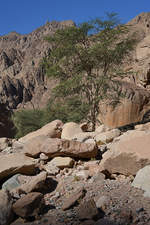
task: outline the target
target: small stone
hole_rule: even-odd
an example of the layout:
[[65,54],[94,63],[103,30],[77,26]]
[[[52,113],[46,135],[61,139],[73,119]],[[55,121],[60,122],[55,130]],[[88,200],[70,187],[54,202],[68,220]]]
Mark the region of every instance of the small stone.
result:
[[72,158],[68,157],[56,157],[52,159],[49,163],[49,165],[53,165],[61,169],[68,168],[69,167],[73,167],[74,163],[74,160]]
[[49,174],[47,175],[58,175],[56,174],[60,175],[58,174],[60,170],[57,166],[51,165],[50,161],[49,163],[48,163],[45,165],[43,165],[43,169]]
[[96,201],[96,205],[98,209],[99,208],[103,210],[104,211],[107,207],[108,204],[109,206],[110,198],[107,196],[102,196]]
[[81,179],[87,180],[89,177],[89,171],[85,170],[82,170],[77,172],[76,171],[75,176]]
[[92,199],[89,200],[84,202],[80,204],[79,209],[79,213],[78,211],[79,217],[80,220],[89,219],[96,219],[98,217],[99,213],[98,209],[97,208],[94,200]]
[[46,161],[44,160],[48,160],[48,156],[46,154],[42,153],[40,155],[40,159]]
[[62,209],[65,210],[69,209],[71,207],[76,204],[78,200],[83,198],[85,194],[85,190],[82,186],[82,188],[80,188],[77,190],[66,199],[63,204]]

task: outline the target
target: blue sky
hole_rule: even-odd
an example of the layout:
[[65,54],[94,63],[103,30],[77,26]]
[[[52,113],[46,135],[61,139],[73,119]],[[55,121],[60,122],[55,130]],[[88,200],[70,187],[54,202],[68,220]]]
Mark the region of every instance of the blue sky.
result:
[[40,26],[45,24],[47,20],[48,21],[52,21],[54,20],[59,21],[66,20],[70,19],[77,23],[89,20],[90,18],[101,17],[105,15],[105,12],[114,12],[118,13],[119,17],[123,23],[127,22],[142,12],[146,12],[150,11],[150,0],[0,0],[0,35],[6,34],[12,31],[15,31],[22,34],[28,33],[32,31]]

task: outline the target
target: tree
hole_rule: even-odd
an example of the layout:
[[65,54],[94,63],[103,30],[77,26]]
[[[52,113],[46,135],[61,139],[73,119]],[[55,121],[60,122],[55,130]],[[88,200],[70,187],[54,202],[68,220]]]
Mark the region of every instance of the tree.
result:
[[88,106],[89,110],[88,119],[92,122],[94,131],[96,122],[96,118],[99,111],[99,102],[104,98],[108,97],[109,93],[110,83],[115,82],[120,73],[119,67],[122,63],[124,59],[129,53],[133,46],[134,40],[126,35],[127,31],[127,26],[119,24],[117,19],[116,14],[107,14],[107,20],[96,19],[89,22],[83,23],[77,26],[72,26],[57,30],[55,34],[46,38],[50,44],[50,50],[48,56],[44,58],[43,63],[47,75],[59,81],[56,87],[54,88],[53,93],[55,97],[65,99],[72,96],[77,98],[80,103]]
[[14,124],[16,131],[16,138],[19,138],[26,135],[27,134],[40,128],[45,124],[43,120],[44,116],[44,111],[40,110],[35,110],[35,109],[33,110],[23,110],[14,112],[14,114],[12,116],[12,120]]

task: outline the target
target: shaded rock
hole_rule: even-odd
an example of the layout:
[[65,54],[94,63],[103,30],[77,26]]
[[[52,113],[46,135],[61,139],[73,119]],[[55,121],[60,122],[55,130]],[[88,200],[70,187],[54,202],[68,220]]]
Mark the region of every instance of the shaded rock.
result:
[[21,185],[18,179],[18,178],[20,175],[21,174],[17,174],[13,176],[3,183],[2,188],[2,189],[10,191],[15,188],[19,187]]
[[74,160],[72,158],[68,157],[56,157],[52,159],[49,163],[49,165],[52,165],[53,167],[53,165],[61,169],[68,168],[69,167],[73,167],[74,163]]
[[12,204],[11,197],[9,193],[9,192],[2,190],[0,190],[0,224],[3,225],[9,225],[13,217],[12,208]]
[[18,194],[25,193],[36,192],[43,191],[41,190],[45,188],[44,187],[47,176],[46,172],[41,172],[41,173],[33,177],[32,178],[29,182],[27,182],[14,190],[14,191],[20,193]]
[[150,165],[146,166],[138,171],[135,178],[134,179],[133,183],[132,184],[133,187],[138,188],[144,190],[144,196],[146,197],[150,197]]
[[95,136],[96,143],[99,145],[102,145],[113,141],[114,138],[118,137],[121,133],[119,129],[113,129],[113,130],[98,134]]
[[114,143],[110,145],[110,150],[103,154],[103,158],[100,163],[101,171],[105,170],[109,172],[110,174],[115,173],[117,173],[127,175],[135,175],[139,169],[140,169],[149,164],[150,164],[150,154],[149,150],[150,142],[150,133],[142,131],[130,131],[119,137],[117,141],[117,138]]
[[89,158],[96,157],[98,150],[96,144],[83,143],[75,141],[63,140],[65,139],[50,138],[43,136],[38,136],[40,137],[36,137],[31,140],[24,145],[24,153],[29,156],[34,157],[36,157],[42,153],[46,154],[49,158],[52,158],[58,156],[67,156],[81,158]]
[[80,124],[80,128],[81,128],[83,132],[87,132],[88,130],[88,124],[89,123],[85,122]]
[[13,154],[6,155],[2,155],[0,158],[0,179],[2,179],[9,176],[17,173],[26,174],[34,174],[36,165],[37,164],[36,160],[33,159],[28,157],[21,153],[11,153]]
[[63,125],[62,121],[58,120],[54,120],[56,121],[53,121],[47,124],[41,128],[35,131],[30,133],[23,137],[19,139],[19,141],[24,143],[25,142],[30,140],[35,137],[43,135],[51,138],[60,138],[61,134],[62,127]]
[[97,221],[94,225],[118,225],[118,224],[114,222],[107,219],[101,219]]
[[95,225],[95,221],[93,220],[87,220],[83,221],[84,222],[80,224],[82,225]]
[[[13,137],[15,132],[14,131],[13,127],[14,127],[12,120],[10,119],[11,117],[11,112],[8,110],[7,105],[8,104],[2,104],[4,103],[0,101],[0,139],[2,136],[2,138],[4,137],[11,138]],[[0,93],[1,91],[1,81],[0,83]],[[8,99],[6,95],[7,101],[8,103]],[[1,98],[1,93],[0,96]]]
[[38,215],[41,211],[43,207],[44,202],[43,198],[43,194],[37,192],[33,192],[28,194],[23,197],[22,197],[13,204],[13,211],[19,216],[23,218],[29,218],[34,216],[34,217]]
[[70,208],[77,203],[77,201],[82,199],[84,197],[85,193],[85,189],[83,188],[84,187],[80,188],[73,193],[68,197],[67,197],[63,203],[62,208],[64,210],[66,210]]
[[99,212],[97,208],[94,200],[92,199],[90,199],[90,200],[82,202],[79,207],[79,213],[78,211],[79,217],[80,220],[91,219],[95,219],[99,216]]
[[61,138],[63,139],[72,140],[72,139],[75,134],[82,133],[82,130],[78,124],[73,122],[69,122],[65,124],[64,125],[62,131]]

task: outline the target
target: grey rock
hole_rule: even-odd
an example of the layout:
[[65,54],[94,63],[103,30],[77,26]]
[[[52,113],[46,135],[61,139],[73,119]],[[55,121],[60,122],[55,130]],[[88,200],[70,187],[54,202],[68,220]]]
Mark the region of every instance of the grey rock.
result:
[[2,190],[0,192],[0,225],[9,225],[13,217],[12,208],[12,204],[11,197],[9,193],[9,192]]
[[146,166],[138,171],[134,180],[132,184],[132,186],[140,189],[144,190],[144,196],[146,197],[150,197],[150,165]]
[[15,175],[10,178],[5,182],[3,183],[2,188],[2,189],[11,191],[11,190],[20,186],[20,182],[19,182],[18,178],[20,175],[21,174],[17,174]]

